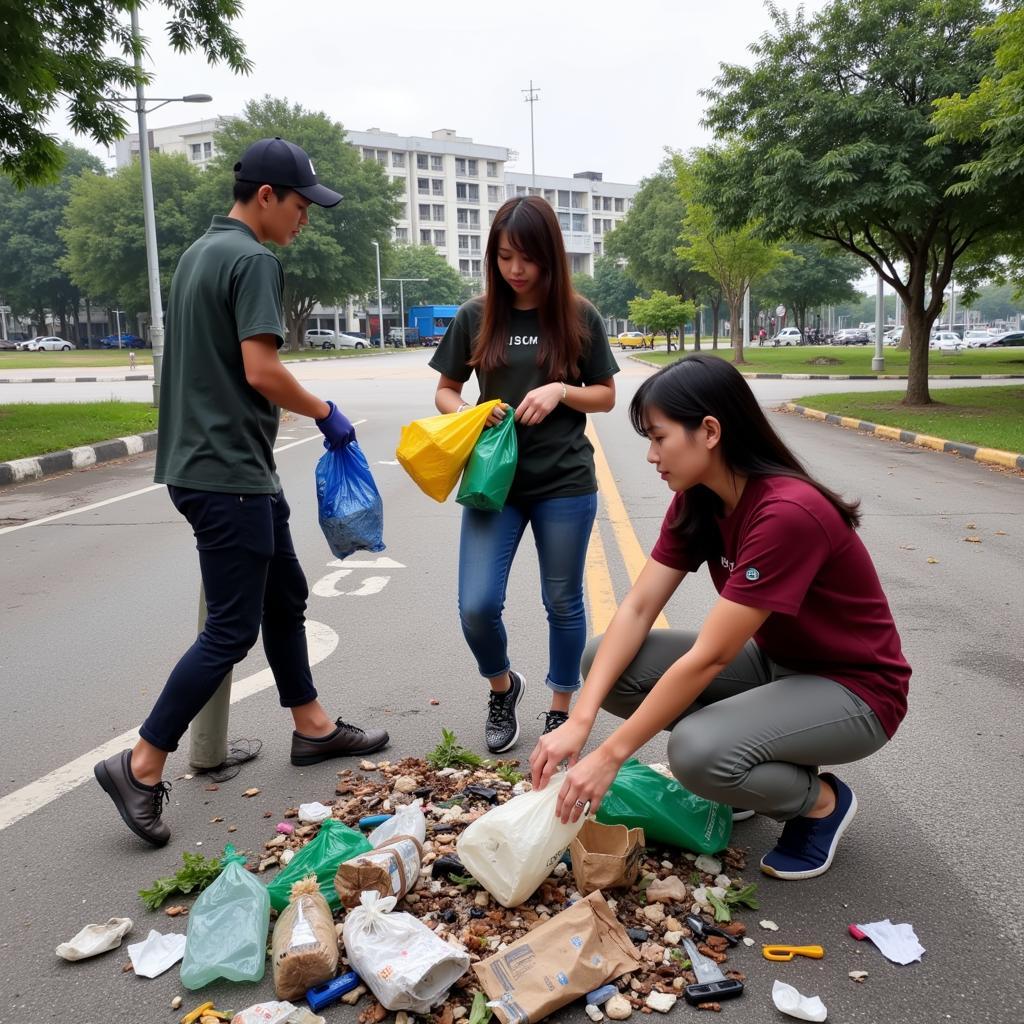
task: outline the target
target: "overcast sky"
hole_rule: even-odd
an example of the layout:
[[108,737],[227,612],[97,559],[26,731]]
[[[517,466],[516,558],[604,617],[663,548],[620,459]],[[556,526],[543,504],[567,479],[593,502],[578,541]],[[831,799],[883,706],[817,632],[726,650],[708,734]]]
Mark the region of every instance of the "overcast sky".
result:
[[[684,149],[710,141],[699,124],[705,104],[697,92],[712,83],[720,62],[749,63],[748,44],[770,26],[763,0],[718,0],[705,4],[675,0],[635,0],[625,3],[520,0],[517,4],[437,0],[432,3],[403,0],[294,0],[290,3],[248,0],[243,17],[234,23],[256,67],[249,77],[236,76],[223,67],[210,68],[199,54],[176,56],[165,41],[163,7],[155,3],[141,15],[142,32],[150,41],[147,65],[154,73],[151,96],[210,93],[215,101],[202,106],[170,105],[150,115],[150,127],[240,112],[247,99],[269,93],[323,112],[354,131],[375,127],[405,135],[429,136],[433,129],[449,128],[480,143],[507,146],[520,154],[512,170],[530,171],[530,109],[523,97],[531,78],[540,95],[534,109],[537,174],[568,175],[581,170],[600,170],[608,181],[635,183],[658,167],[665,146]],[[50,128],[61,137],[71,137],[63,116],[56,116]],[[797,0],[777,0],[782,8],[795,11]],[[822,0],[807,0],[808,11],[822,6]]]

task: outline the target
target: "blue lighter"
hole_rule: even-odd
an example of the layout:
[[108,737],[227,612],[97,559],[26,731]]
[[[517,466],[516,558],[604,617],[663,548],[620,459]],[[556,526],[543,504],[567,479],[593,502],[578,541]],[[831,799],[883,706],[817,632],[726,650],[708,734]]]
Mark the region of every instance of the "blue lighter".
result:
[[306,997],[310,1008],[314,1013],[335,1002],[348,992],[356,988],[361,982],[356,972],[347,972],[321,985],[308,990]]

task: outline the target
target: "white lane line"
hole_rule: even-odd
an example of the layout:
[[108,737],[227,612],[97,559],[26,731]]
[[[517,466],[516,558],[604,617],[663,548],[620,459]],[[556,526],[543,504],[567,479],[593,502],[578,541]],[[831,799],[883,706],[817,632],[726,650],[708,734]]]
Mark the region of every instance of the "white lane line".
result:
[[[94,503],[21,524],[0,528],[0,536],[9,533],[35,526],[42,525],[68,517],[97,509],[115,503],[142,495],[164,487],[163,483],[153,485]],[[302,439],[278,447],[274,449],[275,454],[285,451],[296,446],[321,437],[319,432]],[[353,421],[353,426],[358,426],[368,421],[365,419]]]
[[[139,737],[137,728],[123,733],[16,791],[0,799],[0,832],[71,791],[93,777],[93,767],[95,763],[134,745]],[[306,626],[310,665],[314,666],[332,654],[339,643],[339,635],[326,624],[307,619]],[[272,671],[268,668],[233,683],[230,701],[234,704],[274,685]]]

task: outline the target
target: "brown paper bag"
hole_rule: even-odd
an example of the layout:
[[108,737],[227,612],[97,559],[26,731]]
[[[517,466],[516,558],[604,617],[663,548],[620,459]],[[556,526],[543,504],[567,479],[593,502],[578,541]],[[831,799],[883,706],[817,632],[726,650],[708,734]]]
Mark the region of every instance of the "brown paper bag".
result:
[[531,1024],[600,986],[640,966],[637,951],[600,892],[593,892],[499,953],[473,965],[478,980],[490,1000],[499,1001],[496,1012],[504,1024]]
[[334,882],[335,889],[343,906],[350,909],[360,905],[360,896],[363,891],[375,891],[382,896],[394,896],[400,899],[410,891],[418,881],[423,848],[414,836],[398,835],[384,842],[376,849],[340,864]]
[[570,846],[573,873],[578,890],[584,895],[599,889],[631,886],[637,879],[644,847],[644,831],[640,827],[629,829],[623,824],[606,825],[589,818]]
[[275,923],[272,940],[272,960],[275,989],[278,999],[292,999],[304,996],[309,989],[333,978],[336,973],[339,955],[338,942],[331,911],[319,888],[314,874],[293,883],[289,902]]

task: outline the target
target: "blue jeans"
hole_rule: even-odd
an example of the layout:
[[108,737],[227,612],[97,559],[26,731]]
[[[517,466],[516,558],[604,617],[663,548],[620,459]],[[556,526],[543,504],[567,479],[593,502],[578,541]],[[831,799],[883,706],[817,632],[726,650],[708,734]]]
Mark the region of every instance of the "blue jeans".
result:
[[571,692],[580,688],[580,661],[587,637],[583,585],[586,551],[597,508],[597,495],[593,494],[549,499],[507,506],[499,512],[464,508],[460,544],[459,579],[459,609],[462,628],[468,644],[477,661],[480,674],[486,678],[500,677],[510,666],[502,617],[511,565],[527,524],[531,525],[537,549],[541,576],[541,594],[549,625],[549,668],[545,684],[556,692]]
[[278,689],[281,706],[289,708],[309,703],[317,697],[309,665],[305,629],[305,611],[308,587],[293,546],[288,523],[290,510],[283,493],[242,495],[192,490],[169,485],[168,492],[177,510],[187,519],[195,535],[208,612],[203,631],[173,669],[153,709],[140,730],[141,737],[161,750],[174,751],[193,718],[213,695],[228,672],[242,660],[255,643],[262,627],[264,649]]

